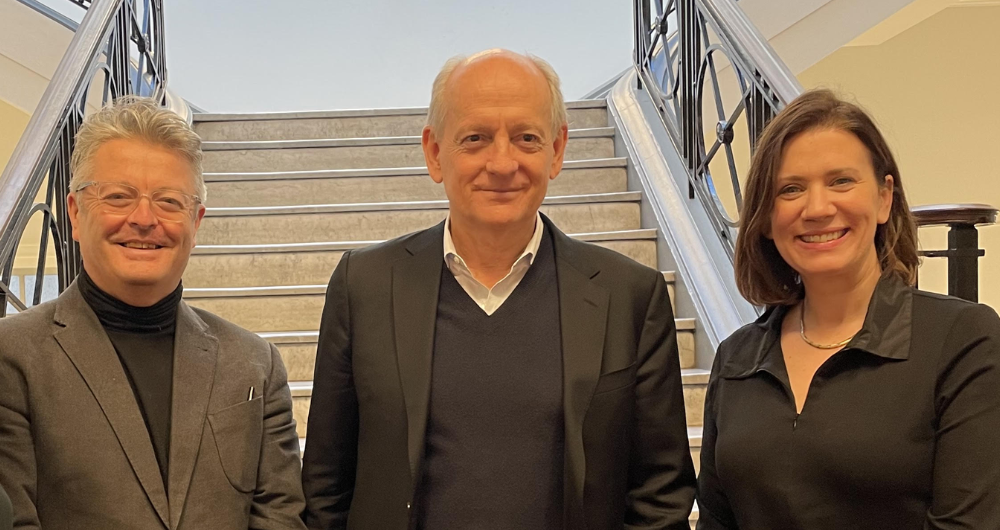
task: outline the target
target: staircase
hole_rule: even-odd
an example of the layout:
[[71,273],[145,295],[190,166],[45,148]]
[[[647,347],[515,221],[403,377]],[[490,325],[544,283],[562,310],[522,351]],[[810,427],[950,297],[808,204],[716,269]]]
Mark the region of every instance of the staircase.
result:
[[[186,301],[260,334],[279,348],[288,372],[299,436],[305,441],[318,330],[327,282],[343,252],[432,226],[444,218],[448,209],[443,187],[434,183],[427,174],[419,141],[426,108],[350,111],[252,114],[195,114],[194,126],[204,140],[204,170],[208,191],[207,210],[184,279]],[[644,227],[640,220],[641,192],[627,189],[627,159],[615,150],[615,135],[604,100],[568,103],[570,127],[564,170],[550,185],[542,210],[567,234],[620,252],[645,265],[657,268],[657,229]],[[677,318],[678,340],[692,455],[698,466],[704,398],[709,372],[695,365],[695,318]],[[675,274],[664,270],[673,301]]]

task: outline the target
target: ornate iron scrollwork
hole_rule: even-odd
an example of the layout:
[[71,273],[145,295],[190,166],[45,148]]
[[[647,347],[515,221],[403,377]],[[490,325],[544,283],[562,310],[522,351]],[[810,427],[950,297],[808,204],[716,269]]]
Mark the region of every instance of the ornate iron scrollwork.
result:
[[[164,101],[166,84],[166,64],[164,52],[162,0],[121,0],[99,3],[96,8],[89,0],[70,0],[89,10],[52,81],[61,84],[62,92],[50,86],[12,157],[0,180],[0,195],[17,198],[13,204],[0,204],[0,311],[0,318],[6,314],[8,303],[19,311],[42,300],[50,239],[54,248],[59,292],[65,289],[79,273],[81,266],[79,248],[71,236],[72,230],[66,205],[70,179],[70,159],[77,131],[82,123],[92,82],[103,74],[101,101],[103,105],[125,95],[140,95]],[[16,253],[30,221],[37,213],[42,222],[33,292],[16,296],[11,288]],[[45,202],[35,203],[35,198],[45,185]],[[56,79],[58,75],[72,72],[77,79]],[[36,139],[43,137],[48,139],[44,144]]]
[[[749,59],[750,55],[731,34],[732,30],[720,16],[717,4],[728,4],[727,9],[733,9],[731,0],[656,0],[636,0],[634,4],[637,28],[635,61],[643,87],[648,90],[656,102],[665,126],[687,165],[691,198],[698,198],[709,214],[715,229],[732,259],[739,218],[727,212],[717,186],[724,186],[736,211],[742,208],[739,168],[747,163],[757,138],[766,124],[791,98],[778,96],[762,70]],[[721,81],[723,74],[732,81],[728,92]],[[729,173],[727,179],[713,173],[713,168]],[[788,91],[793,98],[801,89]],[[728,67],[719,64],[723,57]],[[784,68],[775,56],[779,68]]]

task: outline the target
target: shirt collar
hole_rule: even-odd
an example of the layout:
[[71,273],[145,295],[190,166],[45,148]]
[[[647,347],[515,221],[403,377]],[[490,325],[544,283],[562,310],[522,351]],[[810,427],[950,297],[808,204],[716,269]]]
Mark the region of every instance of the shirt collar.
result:
[[[528,266],[532,264],[535,257],[538,253],[544,231],[544,225],[540,214],[536,211],[536,221],[533,235],[526,247],[519,257],[514,262],[515,265],[522,260],[527,259]],[[443,242],[443,248],[445,261],[450,267],[452,259],[449,258],[453,256],[458,259],[459,263],[464,267],[464,261],[458,253],[451,235],[450,226],[450,213],[446,219]]]
[[[909,356],[911,340],[913,289],[895,274],[890,274],[880,279],[870,301],[863,326],[844,348],[862,351],[885,359],[906,360]],[[777,357],[781,355],[779,339],[783,320],[791,306],[776,306],[768,309],[752,326],[756,338],[748,342],[756,345],[753,355],[732,355],[722,368],[720,376],[730,378],[742,378],[762,370],[769,370],[779,361]]]

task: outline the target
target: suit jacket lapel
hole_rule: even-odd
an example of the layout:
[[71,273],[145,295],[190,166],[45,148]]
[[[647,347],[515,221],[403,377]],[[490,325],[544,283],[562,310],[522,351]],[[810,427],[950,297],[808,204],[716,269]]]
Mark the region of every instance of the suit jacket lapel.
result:
[[563,359],[563,390],[565,437],[565,483],[568,494],[575,493],[571,506],[582,507],[585,473],[585,458],[582,434],[583,422],[601,370],[608,313],[609,291],[592,281],[601,271],[576,254],[575,249],[580,243],[574,241],[557,229],[548,219],[543,217],[552,234],[556,261],[560,303],[560,318]]
[[218,342],[201,319],[186,303],[181,301],[177,315],[174,352],[169,469],[170,529],[176,529],[183,511],[201,443],[216,370],[218,351]]
[[409,255],[395,262],[392,269],[392,290],[393,322],[398,369],[407,413],[408,433],[408,451],[412,480],[415,488],[423,453],[431,382],[431,370],[438,299],[443,262],[443,238],[444,222],[417,235],[405,246]]
[[98,318],[79,292],[78,286],[74,283],[58,298],[54,319],[58,327],[54,333],[54,337],[84,379],[102,409],[135,473],[138,480],[164,525],[168,525],[169,518],[167,497],[151,441],[137,402],[120,361]]

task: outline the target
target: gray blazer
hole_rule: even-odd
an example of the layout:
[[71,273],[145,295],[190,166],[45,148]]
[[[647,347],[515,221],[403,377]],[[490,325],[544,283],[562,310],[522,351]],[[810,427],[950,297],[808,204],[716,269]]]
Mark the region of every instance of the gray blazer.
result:
[[0,530],[12,530],[12,508],[8,497],[2,487],[0,487]]
[[[259,337],[217,317],[181,302],[177,316],[168,486],[164,487],[148,432],[122,366],[102,326],[74,283],[57,299],[20,314],[0,319],[0,483],[13,503],[15,528],[52,530],[163,529],[299,529],[304,500],[301,489],[298,444],[285,371],[277,350]],[[256,397],[248,402],[249,387],[255,388]]]

